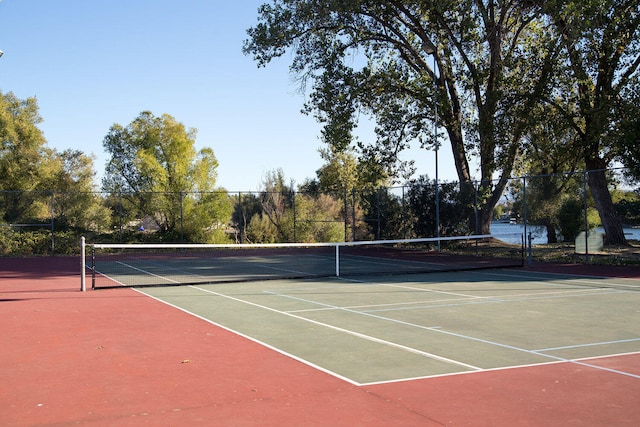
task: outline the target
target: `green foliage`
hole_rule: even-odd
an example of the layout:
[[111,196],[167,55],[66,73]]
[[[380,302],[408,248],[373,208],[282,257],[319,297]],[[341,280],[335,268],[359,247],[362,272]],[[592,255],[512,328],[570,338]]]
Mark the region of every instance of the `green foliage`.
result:
[[631,182],[640,182],[640,149],[640,73],[636,73],[631,84],[623,90],[620,98],[622,106],[619,110],[621,117],[618,137],[620,141],[615,145],[616,153],[616,159],[622,162],[628,169],[626,177]]
[[4,226],[0,227],[0,256],[21,256],[44,255],[75,255],[79,254],[80,245],[79,243],[82,236],[86,237],[90,241],[97,241],[95,239],[105,243],[115,243],[119,241],[113,233],[105,232],[101,233],[80,228],[68,229],[56,229],[54,226],[54,231],[52,236],[51,224],[39,227],[35,226],[25,227],[27,226],[17,227]]
[[[497,174],[509,176],[518,151],[521,137],[528,123],[526,113],[540,98],[549,76],[545,61],[548,52],[545,28],[538,19],[538,10],[532,3],[451,1],[439,2],[372,2],[333,0],[324,2],[276,0],[260,7],[258,24],[249,30],[244,52],[253,56],[260,67],[291,50],[293,60],[290,69],[313,87],[306,108],[324,125],[322,136],[336,157],[350,149],[358,157],[360,188],[375,188],[382,184],[405,179],[414,171],[413,161],[402,161],[399,154],[417,142],[424,148],[431,149],[440,143],[434,139],[433,122],[437,116],[438,125],[445,128],[450,141],[460,182],[472,182],[469,160],[478,158],[482,182],[489,182]],[[481,196],[481,220],[487,225],[505,184],[504,180],[491,187],[484,187]],[[376,123],[376,141],[361,141],[353,136],[360,118],[372,118]],[[437,115],[434,109],[434,95],[437,99]]]
[[106,168],[103,184],[104,190],[122,197],[125,216],[129,221],[136,220],[142,222],[149,220],[155,223],[154,231],[183,240],[203,242],[220,240],[233,209],[225,192],[215,188],[218,163],[211,148],[205,148],[196,153],[195,146],[196,129],[187,129],[167,113],[158,118],[149,112],[143,112],[126,127],[114,123],[103,142],[104,148],[112,156]]
[[[574,242],[579,232],[584,231],[585,227],[584,212],[584,203],[577,198],[568,198],[560,207],[558,213],[558,219],[559,221],[558,228],[565,242]],[[593,230],[600,222],[598,214],[592,207],[587,212],[587,222],[589,231]]]
[[229,238],[225,234],[228,221],[221,220],[232,216],[232,204],[225,192],[210,192],[208,193],[190,193],[183,196],[182,201],[183,205],[182,214],[182,231],[186,240],[195,242],[210,243],[228,243]]
[[[560,49],[554,72],[554,90],[545,100],[571,128],[576,129],[578,143],[581,148],[586,170],[604,170],[616,158],[633,165],[633,140],[637,141],[638,99],[637,93],[638,73],[640,66],[640,27],[637,1],[617,0],[585,1],[556,1],[540,2],[541,7],[550,24],[549,28],[556,33]],[[589,185],[605,229],[608,244],[624,244],[625,240],[621,222],[616,214],[608,189],[607,175],[595,173],[589,176]]]
[[15,230],[9,227],[0,227],[0,255],[5,256],[18,256],[51,254],[51,231],[46,229],[34,230]]
[[1,223],[11,223],[37,222],[39,218],[49,216],[47,212],[50,208],[50,192],[34,192],[30,190],[53,190],[51,186],[56,180],[60,165],[55,156],[55,152],[47,148],[44,136],[37,126],[42,120],[39,115],[37,102],[35,98],[20,100],[11,93],[5,94],[0,93],[0,190],[11,191],[3,193],[0,201]]
[[236,240],[254,243],[309,242],[323,242],[340,241],[344,239],[344,200],[340,197],[345,193],[339,192],[337,196],[321,192],[317,182],[307,181],[297,192],[292,185],[286,185],[283,170],[274,170],[266,174],[263,183],[263,191],[257,194],[245,193],[239,195],[232,218],[232,222],[239,235]]
[[396,239],[404,237],[404,232],[401,199],[386,189],[381,188],[374,190],[362,190],[358,192],[359,198],[359,206],[363,212],[363,220],[366,224],[367,228],[367,235],[375,239]]
[[34,97],[24,100],[20,100],[11,93],[5,94],[0,93],[0,181],[4,190],[22,190],[43,189],[42,182],[48,178],[50,156],[50,152],[46,147],[46,141],[43,134],[37,126],[42,120],[39,115],[37,101]]
[[320,150],[321,157],[327,162],[317,171],[319,187],[322,191],[342,191],[345,189],[360,188],[358,176],[358,163],[354,154],[348,150],[337,152],[330,148],[325,150]]
[[625,224],[630,225],[640,225],[640,196],[638,193],[630,192],[625,192],[623,193],[618,193],[615,202],[616,211],[620,216]]
[[[411,182],[407,196],[409,210],[411,216],[413,237],[436,237],[436,206],[435,183],[426,177],[422,176]],[[460,188],[457,183],[440,183],[438,196],[440,203],[439,215],[440,219],[440,236],[451,236],[465,234],[467,221],[473,210],[462,203]]]
[[240,193],[234,207],[231,223],[236,232],[236,242],[244,243],[247,236],[249,225],[253,218],[261,214],[262,208],[260,201],[256,195],[252,193]]
[[261,221],[268,220],[275,229],[276,235],[271,238],[272,241],[279,242],[294,242],[294,223],[293,208],[295,201],[295,190],[292,183],[290,186],[285,183],[285,177],[282,170],[278,169],[267,173],[264,178],[263,183],[263,190],[260,194],[259,198],[262,209],[261,213],[262,217]]
[[253,216],[249,222],[249,224],[246,229],[246,238],[249,243],[274,243],[279,242],[278,237],[278,230],[271,220],[267,216],[260,214]]
[[315,195],[297,193],[296,198],[296,240],[300,242],[336,242],[344,240],[344,216],[341,201],[327,194],[319,194]]

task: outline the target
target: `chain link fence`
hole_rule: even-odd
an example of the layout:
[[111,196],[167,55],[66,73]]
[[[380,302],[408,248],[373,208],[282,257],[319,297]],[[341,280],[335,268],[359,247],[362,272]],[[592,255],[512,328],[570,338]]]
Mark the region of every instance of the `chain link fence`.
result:
[[[489,214],[491,233],[497,235],[519,233],[526,237],[533,251],[542,252],[551,247],[567,256],[578,252],[587,255],[600,252],[606,239],[589,185],[589,175],[595,171],[520,177],[508,180],[499,201],[491,212],[483,212],[484,206],[499,182],[442,182],[436,187],[435,182],[421,178],[403,186],[362,190],[349,189],[336,192],[303,192],[292,189],[282,192],[136,193],[107,193],[103,192],[71,193],[48,191],[0,191],[0,255],[76,254],[80,237],[85,236],[88,242],[115,243],[152,242],[175,243],[244,243],[321,242],[396,239],[479,234]],[[610,186],[617,217],[622,223],[625,236],[631,243],[640,239],[640,193],[623,186],[624,170],[607,170]]]

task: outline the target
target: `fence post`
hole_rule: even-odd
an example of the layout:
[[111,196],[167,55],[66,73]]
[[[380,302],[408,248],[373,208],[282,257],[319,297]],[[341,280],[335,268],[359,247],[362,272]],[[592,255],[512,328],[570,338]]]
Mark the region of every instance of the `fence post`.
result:
[[405,239],[407,239],[407,223],[406,225],[407,219],[406,211],[405,192],[405,185],[401,186],[402,192],[402,204],[401,219],[402,223],[403,231],[402,230],[404,240]]
[[55,191],[51,190],[51,221],[50,225],[51,231],[51,256],[55,255],[55,227],[54,223],[55,213],[55,207],[54,203]]
[[80,240],[81,250],[81,292],[85,292],[86,290],[86,281],[85,260],[85,238],[83,235]]
[[346,242],[348,238],[348,209],[347,196],[347,192],[346,185],[343,189],[343,194],[344,214],[344,241]]
[[523,182],[523,219],[524,231],[524,235],[527,236],[527,206],[526,187],[527,183],[526,176],[522,176]]
[[352,188],[352,234],[353,236],[352,241],[356,241],[356,218],[355,197],[355,188]]
[[382,188],[378,188],[376,192],[377,217],[376,219],[377,221],[377,239],[380,240],[381,238],[381,203],[380,197],[382,190]]
[[585,238],[585,262],[589,262],[588,239],[588,216],[587,195],[587,191],[588,171],[585,170],[583,173],[583,196],[584,216]]
[[122,192],[120,191],[118,192],[119,196],[119,239],[120,243],[122,243],[123,235],[123,209],[122,196]]
[[474,213],[475,217],[474,232],[476,235],[480,234],[478,228],[478,223],[479,219],[478,214],[478,192],[479,182],[477,181],[472,181],[472,183],[474,190]]
[[180,202],[180,242],[182,243],[184,242],[184,238],[183,219],[183,192],[181,191],[179,192]]
[[242,244],[244,241],[244,236],[243,238],[245,227],[245,218],[244,209],[242,205],[242,191],[238,192],[238,206],[237,210],[239,213],[240,217],[238,222],[240,223],[238,225],[239,229],[239,242]]
[[292,207],[294,220],[293,223],[293,243],[297,242],[297,222],[296,201],[296,191],[292,191]]

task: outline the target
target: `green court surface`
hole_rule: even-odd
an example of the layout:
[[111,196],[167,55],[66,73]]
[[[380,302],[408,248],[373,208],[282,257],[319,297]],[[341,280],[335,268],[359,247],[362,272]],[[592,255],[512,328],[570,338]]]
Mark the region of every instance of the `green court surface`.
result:
[[[458,373],[562,362],[569,362],[591,366],[589,359],[605,356],[640,352],[640,284],[639,280],[604,278],[537,273],[524,269],[506,269],[388,276],[336,277],[142,288],[139,291],[357,385],[380,383]],[[636,373],[620,372],[620,374],[640,378]]]

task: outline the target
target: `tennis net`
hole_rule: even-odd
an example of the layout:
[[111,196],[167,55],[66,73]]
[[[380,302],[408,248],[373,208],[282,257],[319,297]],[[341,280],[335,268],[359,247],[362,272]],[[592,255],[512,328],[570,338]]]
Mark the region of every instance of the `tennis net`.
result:
[[[343,276],[422,273],[522,266],[524,261],[524,243],[521,236],[472,235],[454,237],[326,243],[240,244],[87,244],[83,251],[85,261],[82,268],[90,268],[91,288],[161,286],[264,280]],[[504,243],[519,239],[520,243]]]

